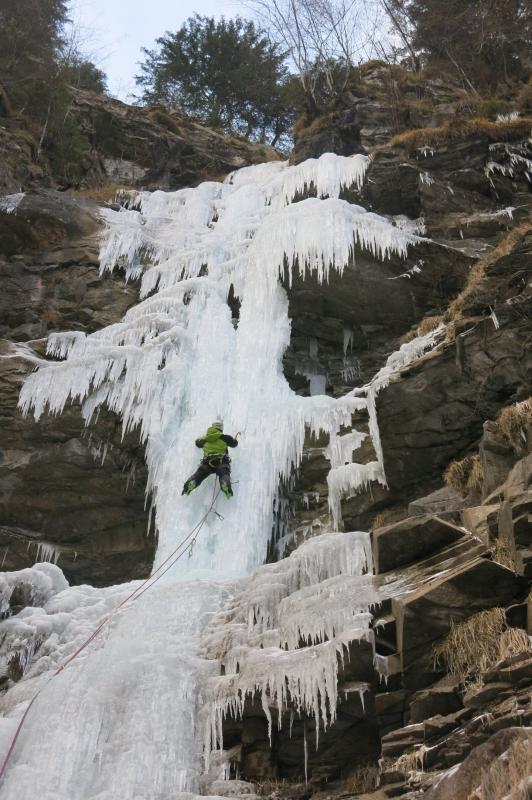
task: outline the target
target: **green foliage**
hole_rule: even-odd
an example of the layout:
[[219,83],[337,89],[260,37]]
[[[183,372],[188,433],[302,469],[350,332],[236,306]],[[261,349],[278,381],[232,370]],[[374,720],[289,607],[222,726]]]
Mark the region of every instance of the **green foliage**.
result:
[[107,91],[107,79],[105,73],[90,61],[76,53],[64,59],[61,65],[61,71],[64,81],[80,89],[88,90],[104,95]]
[[109,111],[103,110],[95,115],[93,121],[95,138],[100,144],[105,151],[118,158],[121,156],[121,136],[119,123],[115,117]]
[[162,103],[174,108],[179,108],[203,121],[207,125],[275,144],[288,132],[293,120],[293,100],[296,93],[295,80],[289,76],[284,54],[254,23],[238,18],[231,20],[209,18],[196,15],[187,20],[177,32],[168,32],[157,41],[158,48],[144,51],[146,57],[136,82],[143,88],[142,100],[147,103]]
[[38,84],[46,83],[56,72],[56,55],[62,42],[61,32],[66,20],[66,0],[2,0],[0,7],[0,82],[16,107],[23,106]]
[[106,91],[106,81],[104,73],[77,52],[68,48],[62,36],[67,21],[67,2],[63,0],[0,0],[0,113],[22,116],[36,142],[36,157],[46,156],[54,177],[63,185],[77,185],[86,170],[90,144],[73,107],[71,87],[89,89],[101,93]]
[[78,185],[88,166],[87,159],[90,149],[90,144],[87,136],[83,133],[79,118],[73,110],[70,96],[67,90],[63,88],[55,93],[49,119],[46,140],[46,153],[54,174],[64,185]]

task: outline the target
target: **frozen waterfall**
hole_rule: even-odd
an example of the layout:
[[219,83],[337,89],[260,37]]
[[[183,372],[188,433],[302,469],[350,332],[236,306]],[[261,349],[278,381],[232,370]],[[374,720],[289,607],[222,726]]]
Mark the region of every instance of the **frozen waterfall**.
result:
[[[100,589],[65,586],[55,565],[49,564],[15,574],[33,590],[48,580],[51,586],[20,614],[6,621],[3,648],[20,651],[26,675],[1,698],[0,745],[5,750],[25,708],[37,689],[45,687],[33,706],[8,767],[2,796],[9,800],[32,800],[37,790],[45,800],[171,800],[179,791],[198,792],[202,763],[202,732],[197,721],[204,686],[218,674],[218,661],[200,657],[200,640],[209,623],[242,591],[241,584],[265,559],[280,478],[287,478],[301,459],[306,429],[329,434],[331,511],[338,525],[341,497],[374,480],[385,482],[374,404],[375,387],[336,400],[327,396],[299,397],[287,386],[281,360],[290,340],[287,294],[280,280],[314,272],[321,281],[355,261],[357,246],[382,259],[394,253],[404,257],[416,234],[340,198],[342,188],[360,187],[369,161],[365,156],[341,157],[328,154],[292,168],[280,161],[242,169],[222,183],[210,182],[175,192],[133,193],[127,209],[103,212],[106,226],[101,248],[101,271],[124,268],[128,278],[141,278],[141,301],[118,323],[91,334],[63,333],[50,336],[48,354],[62,360],[46,361],[26,381],[19,401],[24,412],[60,413],[68,402],[80,400],[87,425],[104,404],[122,416],[124,430],[139,429],[145,448],[158,537],[157,566],[209,508],[213,482],[207,481],[189,498],[181,498],[181,486],[199,460],[193,442],[217,416],[224,419],[226,433],[243,432],[232,468],[236,489],[233,501],[219,500],[223,521],[211,514],[189,558],[184,558],[138,602],[123,608],[85,654],[47,685],[51,673],[131,589],[131,585]],[[365,466],[344,463],[347,445],[362,438],[355,431],[348,443],[339,436],[357,409],[367,409],[377,460]],[[278,642],[296,646],[301,629],[313,642],[338,633],[338,607],[328,628],[317,621],[305,629],[298,604],[286,595],[287,627]],[[368,597],[360,607],[339,616],[366,636]],[[230,289],[240,302],[239,320],[233,320],[228,298]],[[279,698],[284,699],[284,672],[275,672]],[[0,583],[4,602],[12,590],[13,579]],[[312,711],[316,699],[307,693],[299,705]],[[327,692],[335,698],[329,657]],[[232,701],[226,692],[218,706],[227,710]]]

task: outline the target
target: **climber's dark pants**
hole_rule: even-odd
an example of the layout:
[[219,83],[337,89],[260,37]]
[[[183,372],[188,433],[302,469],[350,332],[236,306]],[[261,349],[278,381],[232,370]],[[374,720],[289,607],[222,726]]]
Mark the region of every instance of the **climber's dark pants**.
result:
[[191,481],[195,482],[196,487],[200,485],[203,481],[211,475],[216,474],[220,481],[221,486],[226,486],[231,494],[232,493],[230,475],[230,462],[228,457],[213,457],[202,460],[195,473],[188,478],[184,485],[185,489]]

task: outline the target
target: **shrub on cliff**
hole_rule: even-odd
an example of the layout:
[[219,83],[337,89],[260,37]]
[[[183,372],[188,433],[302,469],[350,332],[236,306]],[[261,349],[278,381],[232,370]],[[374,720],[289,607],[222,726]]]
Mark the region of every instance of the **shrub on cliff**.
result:
[[499,82],[525,78],[529,74],[532,36],[532,8],[528,0],[475,0],[469,3],[462,0],[394,0],[390,3],[402,14],[408,26],[414,49],[421,54],[426,62],[438,65],[446,71],[453,72],[466,85],[473,90],[496,86]]
[[0,82],[8,94],[15,109],[23,107],[29,96],[37,95],[37,89],[48,83],[57,71],[56,56],[62,42],[61,33],[66,20],[66,0],[2,0],[0,7]]
[[41,161],[44,155],[45,169],[50,166],[53,177],[65,185],[77,184],[84,171],[89,142],[74,111],[70,87],[88,89],[101,93],[107,91],[105,74],[65,39],[65,27],[68,22],[66,0],[2,0],[0,4],[0,117],[14,117],[14,125],[27,128],[34,139],[35,161]]
[[294,79],[289,76],[284,54],[275,43],[251,22],[238,18],[231,20],[209,18],[196,15],[187,20],[177,32],[168,32],[157,40],[157,47],[151,50],[143,49],[146,56],[136,83],[143,88],[142,101],[148,103],[163,103],[169,107],[180,108],[210,126],[237,133],[275,145],[292,127]]

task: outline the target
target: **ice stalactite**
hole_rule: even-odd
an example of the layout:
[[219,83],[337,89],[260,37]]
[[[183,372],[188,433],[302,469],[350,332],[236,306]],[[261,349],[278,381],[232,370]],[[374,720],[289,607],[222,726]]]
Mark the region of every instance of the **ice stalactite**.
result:
[[[140,278],[141,300],[120,322],[89,335],[77,331],[50,336],[48,352],[56,361],[41,362],[23,386],[19,405],[27,413],[60,413],[71,401],[80,401],[88,425],[103,405],[121,415],[124,432],[136,428],[144,444],[158,536],[157,567],[210,507],[213,484],[208,482],[187,499],[180,496],[181,485],[198,463],[193,443],[216,416],[224,418],[226,432],[243,431],[232,473],[238,484],[234,499],[223,507],[223,521],[211,514],[190,558],[182,561],[139,601],[119,612],[92,648],[47,686],[32,708],[31,718],[14,751],[3,789],[5,800],[31,800],[37,784],[45,800],[113,800],[117,797],[166,800],[179,791],[198,791],[202,758],[197,719],[202,679],[212,676],[216,735],[224,712],[237,707],[249,687],[271,691],[283,705],[287,680],[295,706],[326,720],[317,696],[329,699],[330,715],[335,714],[337,661],[354,630],[359,638],[367,634],[364,608],[341,615],[330,593],[328,619],[302,621],[295,595],[307,587],[365,571],[368,557],[367,541],[358,533],[310,541],[278,572],[270,570],[277,584],[264,587],[264,599],[248,597],[248,619],[229,623],[217,640],[222,658],[236,658],[238,647],[247,647],[248,666],[231,679],[216,678],[218,663],[200,657],[200,641],[208,618],[222,610],[226,599],[265,560],[279,482],[288,479],[301,460],[306,431],[330,435],[332,458],[341,460],[355,441],[334,441],[358,410],[373,413],[369,394],[301,398],[291,391],[282,372],[282,358],[290,338],[287,295],[280,281],[311,274],[324,282],[332,271],[357,268],[357,247],[378,259],[404,255],[419,240],[414,231],[341,199],[342,191],[360,186],[369,161],[364,157],[343,158],[329,154],[293,167],[279,162],[240,170],[223,183],[210,182],[171,193],[137,193],[128,210],[103,212],[106,226],[101,248],[101,272],[123,267],[127,278]],[[37,630],[41,643],[26,666],[26,675],[3,698],[2,750],[36,689],[44,686],[54,669],[132,588],[124,586],[105,589],[70,587],[9,621],[13,635],[28,643]],[[259,637],[272,656],[271,670],[260,664],[248,637]],[[307,667],[303,649],[284,650],[299,635],[311,642],[316,656]],[[270,628],[279,603],[291,597],[285,624]],[[230,291],[241,304],[236,327],[227,301]],[[345,485],[338,479],[338,495]]]
[[223,675],[209,679],[206,690],[206,705],[203,710],[206,753],[222,743],[223,720],[227,715],[242,716],[246,700],[258,695],[272,731],[272,709],[275,708],[279,728],[286,710],[316,718],[316,747],[319,739],[320,727],[324,729],[335,721],[338,698],[338,666],[348,654],[349,645],[355,641],[366,641],[373,645],[370,608],[380,597],[373,583],[369,533],[326,533],[305,542],[287,558],[277,563],[262,566],[237,589],[226,610],[215,619],[205,639],[206,655],[218,660],[223,668]]
[[36,558],[36,562],[49,562],[57,564],[62,551],[59,546],[46,542],[38,542]]
[[231,176],[226,180],[234,185],[244,185],[248,180],[251,172],[254,180],[262,186],[267,202],[272,203],[276,206],[289,204],[296,198],[306,192],[314,191],[319,198],[327,197],[336,198],[340,196],[342,190],[350,187],[361,188],[367,170],[371,162],[369,157],[362,155],[347,157],[338,156],[327,152],[318,159],[309,159],[292,168],[285,162],[275,162],[262,165],[262,177],[257,167],[243,168]]
[[367,488],[370,483],[377,482],[386,487],[385,468],[377,417],[376,400],[378,393],[385,388],[393,377],[441,340],[444,334],[445,326],[439,325],[436,329],[422,336],[417,337],[401,346],[399,350],[391,354],[385,364],[368,385],[353,390],[344,397],[362,398],[368,414],[369,433],[377,459],[364,464],[352,460],[353,453],[362,443],[361,434],[355,431],[346,435],[332,435],[326,453],[331,463],[331,469],[327,477],[329,493],[329,504],[334,528],[338,529],[341,522],[341,499],[352,497]]

